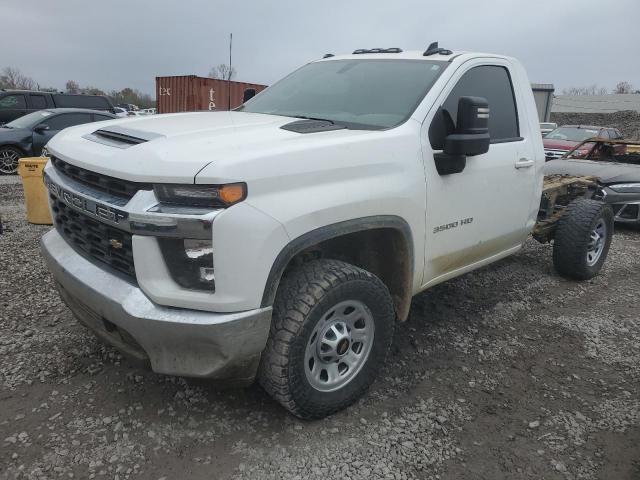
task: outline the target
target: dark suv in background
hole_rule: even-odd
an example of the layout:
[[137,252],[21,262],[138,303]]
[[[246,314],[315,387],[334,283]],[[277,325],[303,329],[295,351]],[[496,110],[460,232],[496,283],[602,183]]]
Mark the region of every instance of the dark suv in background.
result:
[[56,108],[80,108],[103,111],[115,114],[114,107],[110,99],[105,96],[95,95],[81,95],[56,93],[33,91],[9,90],[0,90],[0,125],[9,122],[29,113],[45,109]]
[[71,126],[117,118],[114,114],[86,109],[73,109],[61,108],[40,110],[21,117],[0,127],[0,174],[12,174],[16,172],[19,158],[23,157],[38,156],[42,154],[42,149],[51,138],[60,131]]

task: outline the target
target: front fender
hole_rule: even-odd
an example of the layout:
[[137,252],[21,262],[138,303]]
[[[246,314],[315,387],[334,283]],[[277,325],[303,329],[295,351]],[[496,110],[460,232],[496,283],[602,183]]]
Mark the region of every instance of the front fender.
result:
[[[414,263],[414,247],[411,229],[408,223],[400,217],[391,215],[381,215],[354,219],[329,225],[312,230],[292,240],[280,251],[271,268],[267,279],[262,298],[261,307],[271,306],[275,299],[276,292],[285,269],[292,259],[299,253],[312,246],[327,240],[352,233],[382,228],[391,228],[400,232],[405,240],[409,253],[409,264],[412,270]],[[408,276],[413,279],[413,270]]]

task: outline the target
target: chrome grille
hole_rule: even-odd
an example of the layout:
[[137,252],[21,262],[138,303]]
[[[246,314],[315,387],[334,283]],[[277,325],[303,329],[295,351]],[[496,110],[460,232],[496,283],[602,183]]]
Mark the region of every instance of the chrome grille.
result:
[[65,240],[84,256],[106,264],[129,277],[135,279],[135,272],[132,249],[132,235],[127,232],[114,228],[72,208],[51,194],[50,200],[54,218],[54,225]]
[[104,192],[123,198],[128,199],[132,198],[138,190],[150,190],[154,187],[150,184],[130,181],[119,179],[94,172],[72,165],[56,157],[52,156],[50,161],[59,173],[78,182],[98,190]]
[[568,150],[549,149],[545,149],[545,156],[547,160],[552,159],[556,159],[561,157],[565,155],[568,151]]

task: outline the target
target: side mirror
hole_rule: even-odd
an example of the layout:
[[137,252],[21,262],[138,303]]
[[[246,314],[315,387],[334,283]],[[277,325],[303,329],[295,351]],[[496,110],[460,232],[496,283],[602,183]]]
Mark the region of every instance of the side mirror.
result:
[[38,133],[42,133],[46,131],[50,130],[50,126],[46,124],[38,124],[34,129],[34,131]]
[[480,97],[467,96],[459,98],[456,127],[454,133],[447,135],[444,140],[443,153],[435,155],[437,171],[442,175],[462,172],[466,166],[466,157],[484,154],[489,150],[490,142],[490,136],[488,126],[489,114],[490,110],[487,99]]
[[243,103],[245,103],[256,95],[256,90],[252,88],[248,88],[244,90],[243,97]]

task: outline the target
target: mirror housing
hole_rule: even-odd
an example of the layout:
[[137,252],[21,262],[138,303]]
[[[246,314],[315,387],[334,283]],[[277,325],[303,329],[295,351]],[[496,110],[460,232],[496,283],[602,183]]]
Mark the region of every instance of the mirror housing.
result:
[[479,97],[464,96],[459,99],[456,126],[454,133],[447,135],[444,140],[443,153],[434,155],[438,172],[442,175],[462,172],[466,166],[466,157],[480,155],[488,152],[490,144],[490,136],[488,127],[489,113],[490,112],[488,102],[485,98]]
[[50,126],[44,123],[41,123],[34,128],[34,131],[38,133],[42,133],[46,131],[50,130]]
[[248,88],[244,90],[243,95],[243,103],[245,103],[256,95],[256,90],[252,88]]

